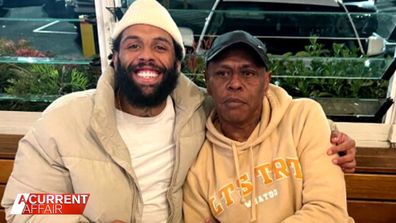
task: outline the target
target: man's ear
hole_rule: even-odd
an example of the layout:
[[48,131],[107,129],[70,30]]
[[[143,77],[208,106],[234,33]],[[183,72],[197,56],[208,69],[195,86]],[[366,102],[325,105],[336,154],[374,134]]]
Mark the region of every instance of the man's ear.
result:
[[113,51],[112,53],[111,64],[113,64],[113,67],[116,71],[117,66],[119,61],[118,60],[119,56],[118,58],[118,53],[117,51]]
[[182,62],[178,61],[176,63],[176,70],[179,72],[181,72],[181,63]]
[[205,81],[207,90],[207,92],[210,96],[211,94],[211,89],[209,83],[209,75],[207,71],[207,66],[204,72]]

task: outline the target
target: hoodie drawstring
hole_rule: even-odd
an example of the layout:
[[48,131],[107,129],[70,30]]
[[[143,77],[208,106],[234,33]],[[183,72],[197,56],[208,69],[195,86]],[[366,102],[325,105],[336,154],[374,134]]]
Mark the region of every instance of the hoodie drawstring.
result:
[[[239,162],[237,150],[236,146],[233,142],[231,146],[232,146],[232,147],[234,162],[236,173],[237,179],[240,179],[240,173]],[[243,191],[239,188],[240,198],[241,196],[240,202],[243,203],[245,202],[245,199],[243,195]]]
[[[256,196],[256,191],[255,187],[256,187],[255,177],[254,166],[253,152],[253,148],[251,145],[249,149],[250,157],[250,173],[252,180],[252,186],[251,205],[251,215],[250,222],[255,222],[256,220],[256,216],[257,212],[256,209],[256,204],[255,200]],[[233,142],[231,146],[232,147],[234,162],[236,174],[238,181],[240,178],[240,171],[238,155],[237,148],[236,146]],[[245,199],[243,195],[243,192],[241,188],[239,188],[240,197],[240,201],[242,204],[245,203]]]
[[252,181],[252,186],[251,211],[251,217],[250,222],[255,222],[256,220],[256,201],[255,203],[256,195],[256,189],[255,191],[256,184],[255,179],[254,164],[253,153],[253,149],[251,145],[249,150],[250,154],[250,169]]

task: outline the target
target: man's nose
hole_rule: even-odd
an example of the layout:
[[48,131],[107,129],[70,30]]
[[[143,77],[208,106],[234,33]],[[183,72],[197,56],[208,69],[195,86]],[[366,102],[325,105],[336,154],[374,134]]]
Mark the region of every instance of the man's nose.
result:
[[233,73],[230,78],[228,86],[228,89],[233,90],[239,90],[242,88],[242,84],[241,80],[242,82],[240,75],[236,74],[238,73]]
[[153,51],[150,47],[143,47],[141,50],[141,51],[138,58],[140,60],[146,60],[144,61],[152,60],[154,56]]

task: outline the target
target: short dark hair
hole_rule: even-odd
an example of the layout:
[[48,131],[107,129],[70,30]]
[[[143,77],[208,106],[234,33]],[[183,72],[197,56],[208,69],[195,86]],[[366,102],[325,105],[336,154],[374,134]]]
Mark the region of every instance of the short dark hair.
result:
[[182,46],[181,46],[172,38],[173,43],[175,50],[175,55],[177,60],[181,62],[183,58],[183,50]]
[[120,48],[120,44],[122,37],[122,32],[121,34],[117,36],[117,38],[112,40],[112,44],[111,47],[112,52],[116,51],[118,52]]

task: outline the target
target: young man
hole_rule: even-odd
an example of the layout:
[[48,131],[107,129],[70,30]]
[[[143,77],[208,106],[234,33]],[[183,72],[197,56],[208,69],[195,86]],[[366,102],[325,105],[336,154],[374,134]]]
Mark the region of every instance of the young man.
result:
[[243,31],[235,31],[218,36],[208,53],[207,60],[206,80],[208,93],[213,97],[215,108],[211,113],[207,121],[206,139],[196,161],[191,167],[184,190],[184,217],[186,222],[265,222],[269,223],[290,222],[354,222],[348,216],[346,204],[346,192],[343,171],[332,163],[332,158],[325,153],[330,144],[328,138],[330,131],[329,124],[319,104],[309,99],[294,100],[281,88],[270,84],[271,74],[268,70],[268,61],[265,45],[258,39]]
[[[112,37],[114,39],[112,65],[101,77],[95,90],[76,93],[63,97],[55,102],[44,112],[42,117],[20,142],[13,171],[7,185],[2,204],[6,209],[6,217],[9,222],[109,222],[116,220],[127,222],[182,222],[182,188],[186,175],[204,140],[206,116],[202,106],[204,95],[189,79],[180,73],[181,62],[185,54],[181,33],[166,9],[154,0],[137,0],[130,7],[121,21],[116,24]],[[91,193],[83,215],[11,215],[10,210],[18,193],[30,192],[51,193]]]
[[[180,73],[180,65],[185,53],[180,32],[166,9],[154,0],[136,0],[127,11],[121,21],[116,24],[112,37],[114,41],[113,48],[112,66],[101,77],[95,90],[76,93],[63,97],[55,102],[44,112],[42,117],[20,142],[13,172],[8,182],[1,205],[6,208],[6,217],[9,222],[110,222],[116,220],[127,222],[180,222],[182,218],[182,187],[188,171],[204,140],[206,116],[202,105],[204,94],[190,80]],[[91,193],[83,216],[73,215],[11,215],[10,211],[17,194],[30,192],[51,193]],[[342,136],[334,148],[349,151],[354,151],[353,141]],[[341,160],[340,165],[353,164],[354,157],[352,153],[347,159]]]

